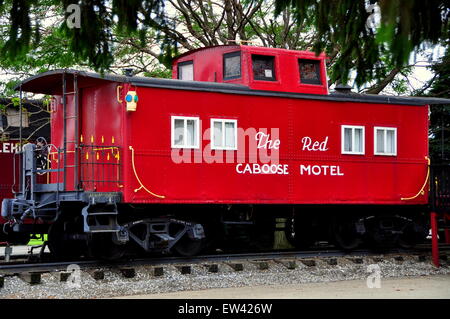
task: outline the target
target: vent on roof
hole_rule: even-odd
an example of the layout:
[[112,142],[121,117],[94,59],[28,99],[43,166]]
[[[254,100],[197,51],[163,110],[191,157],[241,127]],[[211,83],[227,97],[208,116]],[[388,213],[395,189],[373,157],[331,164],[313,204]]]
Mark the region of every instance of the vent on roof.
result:
[[125,76],[130,77],[132,77],[134,74],[134,70],[131,68],[125,68],[123,71]]
[[335,91],[339,93],[347,94],[351,93],[351,91],[352,87],[348,85],[344,84],[338,84],[337,86],[336,84]]

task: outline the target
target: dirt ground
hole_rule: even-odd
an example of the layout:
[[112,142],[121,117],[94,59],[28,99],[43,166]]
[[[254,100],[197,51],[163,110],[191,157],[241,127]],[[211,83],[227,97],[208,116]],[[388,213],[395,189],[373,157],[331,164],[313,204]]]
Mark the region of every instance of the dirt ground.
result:
[[234,288],[212,289],[197,291],[187,291],[146,295],[127,296],[122,298],[151,299],[266,299],[331,299],[335,298],[344,299],[376,299],[381,298],[385,299],[408,298],[443,299],[450,299],[450,275],[442,276],[437,275],[435,276],[381,279],[380,284],[380,288],[368,288],[367,282],[363,280],[354,280],[334,282],[281,285],[249,287]]

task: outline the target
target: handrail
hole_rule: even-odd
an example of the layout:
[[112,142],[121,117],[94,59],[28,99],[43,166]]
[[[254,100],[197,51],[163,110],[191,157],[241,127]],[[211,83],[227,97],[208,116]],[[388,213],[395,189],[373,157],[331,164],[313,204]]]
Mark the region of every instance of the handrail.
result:
[[431,165],[430,158],[426,156],[425,155],[425,159],[427,160],[427,173],[424,184],[423,184],[421,188],[417,194],[411,197],[401,198],[402,201],[407,200],[411,200],[416,198],[420,195],[424,195],[425,194],[424,190],[428,182],[430,174],[430,163]]
[[134,190],[135,193],[142,189],[143,189],[153,196],[159,198],[164,199],[165,197],[166,196],[156,194],[147,189],[140,180],[136,171],[135,162],[135,154],[134,149],[132,146],[128,146],[131,151],[132,155],[132,160],[131,158],[133,171],[136,178],[140,185],[140,187]]

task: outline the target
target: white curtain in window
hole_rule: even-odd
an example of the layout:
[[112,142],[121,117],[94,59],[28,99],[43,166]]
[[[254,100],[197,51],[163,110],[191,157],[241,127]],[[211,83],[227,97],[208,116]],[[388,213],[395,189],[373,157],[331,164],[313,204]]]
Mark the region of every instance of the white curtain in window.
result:
[[393,154],[395,153],[395,132],[392,130],[386,130],[386,135],[387,133],[386,140],[386,153]]
[[225,125],[225,147],[235,148],[235,123],[231,122],[226,122]]
[[187,141],[188,145],[186,146],[195,146],[196,136],[196,132],[195,121],[193,120],[187,120]]
[[174,144],[177,145],[183,145],[184,143],[184,120],[182,119],[175,119],[174,136]]
[[222,122],[214,122],[214,133],[213,131],[214,140],[213,142],[215,147],[223,147],[222,134]]
[[376,147],[377,153],[383,153],[385,152],[384,137],[384,130],[376,130]]
[[181,80],[188,80],[192,81],[193,79],[193,64],[191,63],[192,64],[187,64],[179,66],[179,73],[180,71],[179,78]]
[[354,145],[355,149],[352,151],[356,152],[361,153],[363,152],[363,144],[362,129],[358,128],[355,128],[354,130],[355,138]]
[[344,151],[349,152],[353,151],[352,150],[352,129],[350,128],[344,128]]

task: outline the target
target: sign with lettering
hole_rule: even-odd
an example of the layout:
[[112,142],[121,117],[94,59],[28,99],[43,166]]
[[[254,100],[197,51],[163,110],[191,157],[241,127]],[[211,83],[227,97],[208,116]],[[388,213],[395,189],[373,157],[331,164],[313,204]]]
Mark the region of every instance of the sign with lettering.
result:
[[310,137],[306,136],[301,139],[302,145],[302,150],[305,151],[326,151],[328,150],[327,146],[328,140],[328,136],[326,137],[324,141],[320,142],[321,141],[313,141]]
[[270,134],[266,134],[262,132],[258,132],[255,136],[255,138],[257,142],[257,147],[258,149],[262,148],[269,149],[279,149],[281,141],[278,139],[271,140],[270,138]]
[[8,153],[12,154],[13,153],[17,153],[19,150],[19,143],[11,142],[3,142],[5,143],[0,143],[0,153]]
[[[235,171],[239,174],[255,174],[290,175],[289,164],[272,163],[267,164],[249,163],[238,163],[235,167]],[[332,165],[300,164],[298,172],[302,176],[344,176],[344,173],[340,165]],[[308,136],[301,137],[301,150],[309,152],[325,152],[329,150],[328,145],[329,136],[327,136],[322,140],[316,140]],[[255,134],[256,145],[258,149],[263,149],[280,150],[281,140],[277,138],[271,138],[271,135],[260,131]]]
[[300,165],[300,175],[321,175],[328,176],[326,175],[335,176],[342,176],[345,174],[341,172],[341,170],[340,166],[332,165]]

